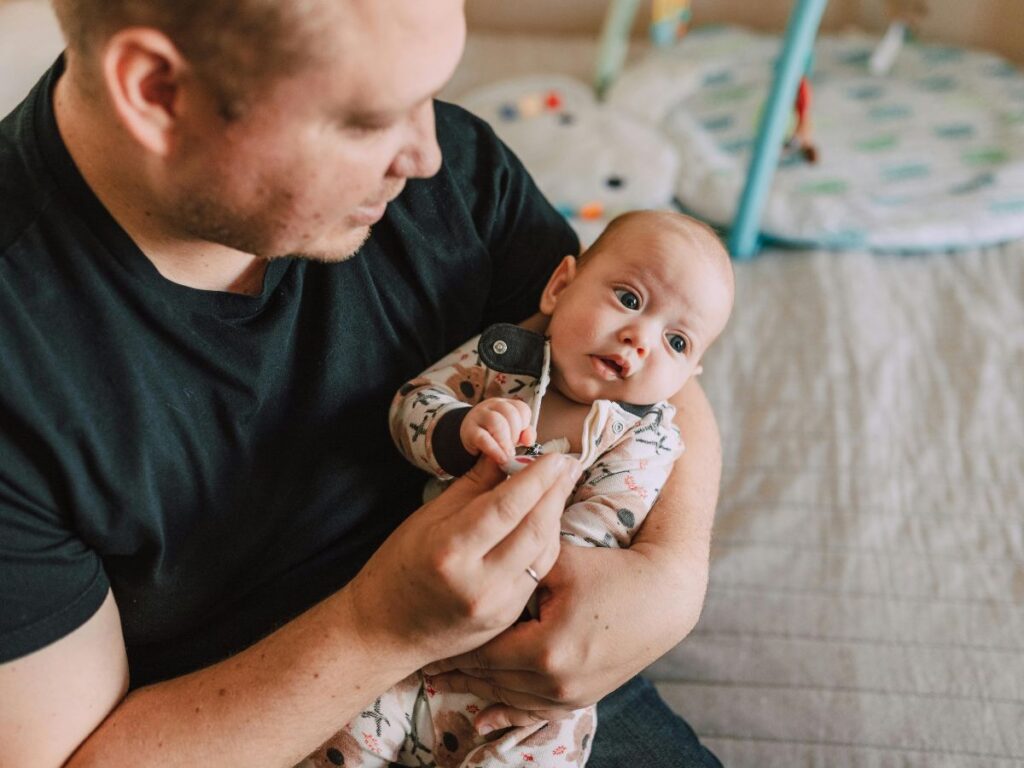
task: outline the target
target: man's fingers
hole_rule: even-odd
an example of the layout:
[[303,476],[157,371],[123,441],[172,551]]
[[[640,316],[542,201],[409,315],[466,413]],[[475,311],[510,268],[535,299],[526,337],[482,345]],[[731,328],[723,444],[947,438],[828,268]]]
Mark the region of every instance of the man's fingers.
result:
[[470,668],[459,668],[458,673],[478,679],[503,690],[536,695],[554,700],[558,692],[552,688],[548,678],[536,672],[515,670],[511,671],[499,671]]
[[487,707],[474,718],[474,727],[480,735],[485,735],[493,731],[514,726],[529,726],[541,722],[549,722],[563,719],[571,716],[574,710],[564,709],[556,709],[524,711],[504,704],[497,704]]
[[[480,496],[452,516],[452,523],[458,526],[458,540],[472,551],[491,551],[514,532],[519,533],[518,525],[544,499],[553,487],[558,488],[557,494],[566,486],[566,478],[573,466],[578,467],[578,461],[558,455],[543,456],[524,470],[499,485],[489,493]],[[489,468],[481,468],[481,461],[467,474],[480,473],[481,477],[489,478],[492,471],[504,476],[498,468],[488,461]],[[532,556],[519,567],[524,568],[532,563]],[[571,487],[560,496],[563,503]],[[478,482],[471,487],[481,487]]]
[[424,669],[425,673],[432,675],[463,669],[482,669],[492,673],[500,671],[529,671],[538,669],[537,651],[539,636],[543,629],[539,621],[526,621],[514,625],[477,649],[466,653],[433,662]]
[[[580,464],[573,459],[568,459],[561,474],[551,484],[537,501],[530,514],[522,518],[515,530],[498,542],[485,558],[490,563],[502,566],[511,571],[531,567],[542,579],[554,564],[560,548],[559,524],[566,500],[572,489],[579,474]],[[528,474],[530,467],[514,477],[505,487],[518,478]],[[543,462],[548,457],[543,457],[535,465]]]
[[444,675],[430,678],[430,685],[439,691],[457,693],[468,693],[484,699],[513,707],[522,710],[549,710],[558,708],[557,702],[534,694],[504,689],[485,680],[454,672]]

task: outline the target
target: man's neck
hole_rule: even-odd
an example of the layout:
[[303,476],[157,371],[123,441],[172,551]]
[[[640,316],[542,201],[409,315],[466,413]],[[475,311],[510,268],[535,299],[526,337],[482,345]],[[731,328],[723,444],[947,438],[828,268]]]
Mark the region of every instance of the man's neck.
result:
[[[93,193],[164,278],[181,285],[202,290],[224,291],[252,295],[261,292],[267,261],[222,245],[181,235],[158,214],[161,208],[149,185],[143,152],[116,124],[103,123],[99,107],[88,105],[71,81],[69,73],[65,72],[59,79],[54,92],[54,111],[60,135],[77,168]],[[118,170],[124,168],[139,169],[130,177]],[[125,157],[135,151],[140,157]]]

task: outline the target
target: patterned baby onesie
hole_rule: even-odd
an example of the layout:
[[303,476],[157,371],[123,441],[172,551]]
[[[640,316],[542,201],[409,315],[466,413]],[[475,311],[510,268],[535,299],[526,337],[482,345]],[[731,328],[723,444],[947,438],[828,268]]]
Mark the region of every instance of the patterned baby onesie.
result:
[[[596,722],[595,707],[583,708],[561,721],[511,729],[488,741],[473,730],[472,717],[491,703],[468,694],[441,693],[432,688],[428,679],[417,673],[386,692],[303,765],[377,768],[393,761],[403,765],[445,768],[475,768],[524,765],[563,768],[583,766],[589,754]],[[408,460],[443,481],[466,472],[476,462],[461,445],[458,429],[472,406],[489,397],[516,398],[530,405],[535,427],[549,375],[549,344],[543,336],[513,325],[499,323],[467,342],[397,392],[388,419],[393,440]],[[562,516],[562,539],[581,546],[628,547],[659,493],[683,447],[670,404],[637,405],[603,400],[594,402],[583,426],[581,463],[584,470]],[[568,441],[562,440],[543,445],[540,452],[567,451]],[[510,465],[530,460],[519,456]]]

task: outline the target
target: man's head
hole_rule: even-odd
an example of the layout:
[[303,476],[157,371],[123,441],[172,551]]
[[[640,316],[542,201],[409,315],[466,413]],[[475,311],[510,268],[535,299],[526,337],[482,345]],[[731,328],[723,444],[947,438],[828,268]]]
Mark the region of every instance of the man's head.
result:
[[112,129],[124,154],[107,170],[119,177],[117,186],[146,206],[146,214],[170,237],[213,242],[265,257],[299,254],[333,261],[354,253],[408,178],[432,176],[440,166],[431,97],[449,78],[461,54],[464,38],[463,0],[416,3],[391,0],[53,0],[68,41],[69,83]]
[[541,299],[541,312],[552,316],[548,328],[552,349],[552,382],[564,395],[579,402],[607,399],[647,405],[673,396],[697,369],[702,356],[723,330],[732,309],[734,286],[731,262],[717,235],[707,226],[685,215],[669,212],[641,211],[618,216],[578,261],[567,256],[552,275]]

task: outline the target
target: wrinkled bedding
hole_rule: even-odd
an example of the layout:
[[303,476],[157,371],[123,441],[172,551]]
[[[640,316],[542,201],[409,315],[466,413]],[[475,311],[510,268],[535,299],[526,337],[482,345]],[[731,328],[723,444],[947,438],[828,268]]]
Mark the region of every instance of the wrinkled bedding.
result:
[[706,360],[703,381],[719,418],[724,448],[723,481],[712,556],[711,582],[704,615],[693,634],[651,670],[662,692],[730,766],[992,766],[1024,764],[1024,243],[981,252],[890,258],[854,253],[770,253],[737,268],[738,294],[732,324]]
[[[705,361],[704,383],[723,431],[724,466],[708,597],[702,618],[692,635],[649,670],[668,702],[690,722],[727,766],[780,766],[972,768],[1024,765],[1024,242],[981,250],[908,257],[853,253],[768,251],[752,262],[737,264],[737,301],[730,327]],[[448,96],[500,77],[553,70],[586,78],[591,59],[583,41],[494,38],[474,36]]]

